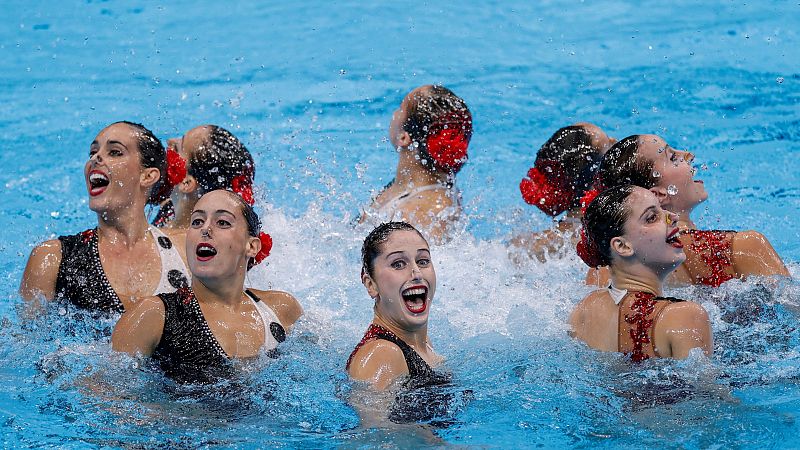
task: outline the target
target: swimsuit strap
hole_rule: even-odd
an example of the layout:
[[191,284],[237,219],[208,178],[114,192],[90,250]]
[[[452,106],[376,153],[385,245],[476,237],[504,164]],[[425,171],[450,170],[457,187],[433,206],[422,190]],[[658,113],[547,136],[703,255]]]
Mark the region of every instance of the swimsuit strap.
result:
[[671,297],[659,297],[652,293],[640,291],[630,291],[619,304],[618,333],[618,351],[629,354],[634,362],[638,362],[654,357],[660,357],[659,353],[655,346],[653,331],[662,312],[670,303],[684,301]]
[[[684,263],[692,280],[698,283],[714,287],[718,287],[723,283],[736,277],[733,269],[732,256],[732,240],[737,232],[728,230],[705,230],[689,229],[682,232],[690,237],[687,256],[697,256],[692,259],[693,263]],[[699,264],[700,260],[704,264]]]
[[[285,329],[281,324],[275,312],[267,305],[254,293],[247,288],[244,292],[246,296],[252,300],[256,309],[262,320],[264,327],[264,334],[265,338],[264,347],[268,352],[275,349],[279,343],[284,342],[286,338],[286,333]],[[278,356],[271,354],[269,356]]]
[[147,229],[150,232],[157,244],[156,248],[159,254],[161,266],[161,277],[153,295],[165,292],[172,292],[190,285],[190,274],[185,265],[177,249],[173,244],[172,240],[168,237],[159,229],[155,226],[151,226]]
[[348,371],[352,361],[359,349],[368,342],[375,339],[382,339],[391,342],[399,347],[403,353],[408,369],[410,377],[427,376],[433,375],[435,372],[414,349],[394,333],[379,325],[372,323],[361,340],[349,357],[346,366]]

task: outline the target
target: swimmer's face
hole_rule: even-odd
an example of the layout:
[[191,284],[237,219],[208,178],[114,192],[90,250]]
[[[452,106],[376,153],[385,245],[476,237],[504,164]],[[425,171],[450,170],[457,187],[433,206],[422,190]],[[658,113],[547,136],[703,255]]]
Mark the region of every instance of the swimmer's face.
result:
[[599,127],[593,124],[586,122],[576,124],[583,128],[592,138],[592,147],[598,151],[601,156],[605,154],[617,141],[617,140],[609,136]]
[[[677,215],[662,209],[655,195],[651,192],[638,186],[626,200],[630,213],[623,227],[625,233],[622,237],[612,239],[612,254],[615,249],[622,256],[634,259],[659,273],[667,274],[679,266],[686,258],[682,245],[679,240],[679,231],[677,227]],[[622,241],[626,244],[622,247],[617,247]]]
[[653,162],[653,170],[658,173],[656,187],[660,189],[662,207],[678,213],[689,212],[700,203],[706,200],[708,196],[702,181],[694,179],[695,169],[691,166],[695,156],[689,152],[677,150],[668,145],[662,138],[654,135],[643,135],[639,137],[638,148],[638,157],[644,158]]
[[190,225],[186,235],[186,254],[189,268],[193,276],[201,281],[230,279],[246,273],[248,261],[260,251],[261,244],[258,238],[250,236],[246,219],[243,214],[241,205],[235,194],[222,190],[215,190],[204,195],[196,204],[190,218]]
[[389,138],[391,143],[394,148],[399,148],[408,147],[411,143],[410,137],[403,127],[408,118],[409,113],[409,109],[412,105],[416,105],[420,98],[426,95],[429,86],[425,85],[417,88],[411,91],[403,100],[397,110],[394,111],[390,124],[389,133]]
[[89,207],[97,213],[131,205],[135,202],[147,199],[150,187],[159,179],[159,170],[154,168],[144,168],[141,163],[141,156],[139,148],[139,131],[130,125],[123,123],[115,123],[102,130],[90,145],[89,156],[84,168],[84,174],[89,198]]
[[430,307],[436,288],[436,276],[427,242],[415,231],[407,230],[398,230],[393,232],[382,246],[382,252],[374,259],[374,276],[365,275],[362,279],[370,296],[375,299],[375,313],[385,321],[405,330],[412,331],[427,325]]

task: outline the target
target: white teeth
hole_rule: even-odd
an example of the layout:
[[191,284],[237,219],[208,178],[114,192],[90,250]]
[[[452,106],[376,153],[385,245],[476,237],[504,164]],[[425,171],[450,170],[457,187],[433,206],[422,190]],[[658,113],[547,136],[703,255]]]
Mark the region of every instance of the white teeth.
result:
[[107,178],[105,175],[97,173],[92,173],[91,175],[90,173],[89,179],[90,181],[94,181],[107,180]]
[[403,296],[408,296],[421,295],[426,293],[426,289],[424,288],[415,288],[413,289],[409,289],[403,292]]

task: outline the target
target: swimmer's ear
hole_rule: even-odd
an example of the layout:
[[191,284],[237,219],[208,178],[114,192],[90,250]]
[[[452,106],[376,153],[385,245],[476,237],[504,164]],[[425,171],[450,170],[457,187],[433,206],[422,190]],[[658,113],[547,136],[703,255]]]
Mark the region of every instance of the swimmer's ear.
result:
[[160,178],[160,169],[152,167],[154,168],[144,168],[140,175],[140,184],[144,187],[152,187]]
[[398,134],[397,141],[399,147],[405,148],[410,147],[413,141],[409,133],[405,130],[401,130]]
[[632,256],[635,252],[629,241],[622,237],[614,237],[610,242],[610,247],[611,251],[617,254],[622,257],[628,257]]
[[660,206],[663,208],[669,204],[670,197],[668,196],[667,189],[663,187],[656,186],[649,189],[656,197],[659,202]]
[[177,186],[179,192],[183,194],[189,194],[197,191],[198,187],[198,183],[195,177],[187,174],[185,178]]
[[260,238],[249,236],[248,234],[248,240],[246,252],[246,256],[249,258],[255,258],[255,257],[261,249],[262,245]]
[[362,268],[361,279],[363,284],[366,288],[369,296],[374,299],[378,296],[378,292],[377,285],[365,269]]

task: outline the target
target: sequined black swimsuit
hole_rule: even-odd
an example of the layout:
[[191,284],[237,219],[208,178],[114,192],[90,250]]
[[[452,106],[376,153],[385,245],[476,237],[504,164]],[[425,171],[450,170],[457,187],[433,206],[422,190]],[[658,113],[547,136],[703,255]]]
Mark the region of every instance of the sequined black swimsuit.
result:
[[[82,309],[106,313],[124,313],[123,304],[106,276],[101,263],[96,229],[90,229],[78,234],[58,237],[62,248],[62,257],[56,281],[55,292],[57,299],[65,299]],[[159,231],[150,229],[158,244],[157,248],[161,257],[162,277],[155,293],[173,291],[181,287],[188,286],[187,270],[170,240]]]
[[[189,288],[177,290],[177,292],[158,295],[165,307],[165,322],[161,339],[153,354],[153,358],[159,362],[166,375],[182,383],[212,383],[224,378],[230,378],[234,373],[231,360],[212,333],[193,292]],[[283,326],[274,321],[269,321],[268,326],[270,333],[265,338],[265,347],[285,341],[286,334]],[[261,300],[248,290],[244,292],[257,304]]]

